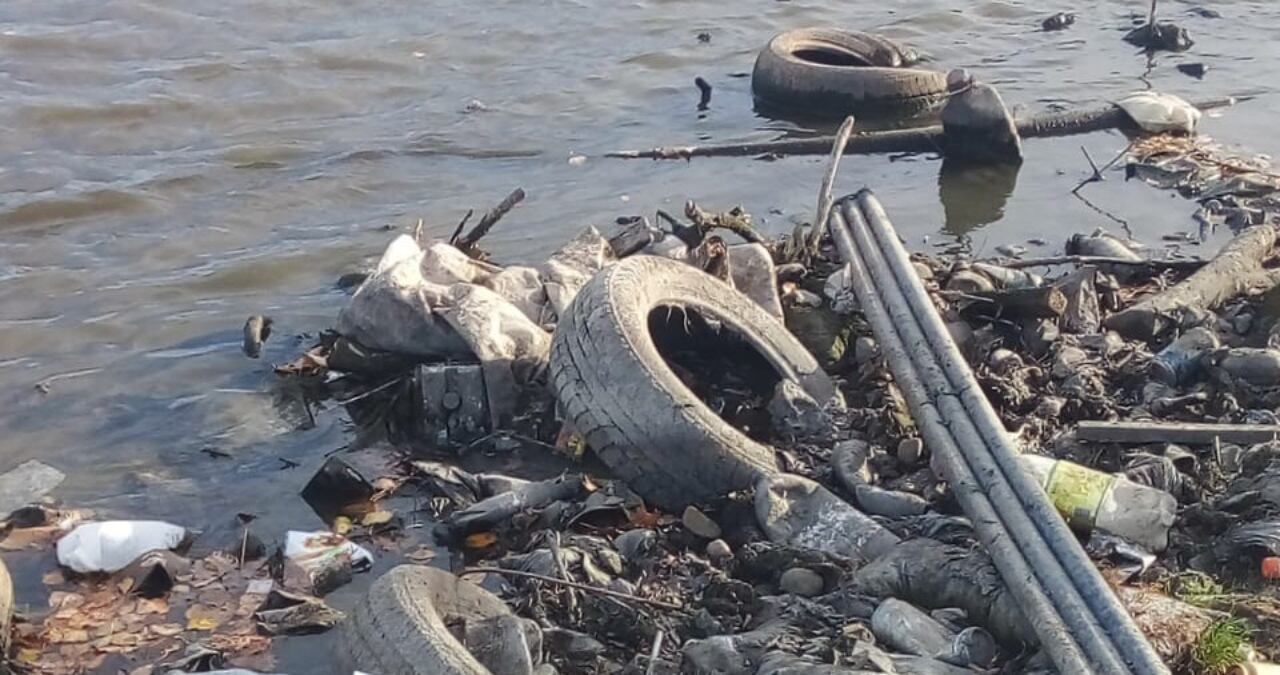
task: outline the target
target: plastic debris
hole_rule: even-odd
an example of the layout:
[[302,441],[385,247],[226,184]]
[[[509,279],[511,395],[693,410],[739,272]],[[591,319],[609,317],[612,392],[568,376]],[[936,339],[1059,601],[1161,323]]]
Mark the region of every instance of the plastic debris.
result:
[[1159,133],[1173,131],[1191,134],[1195,131],[1202,113],[1193,105],[1178,96],[1151,91],[1143,91],[1130,94],[1115,102],[1143,130],[1150,133]]
[[80,573],[120,571],[146,552],[156,550],[167,550],[177,547],[185,537],[185,528],[159,521],[107,521],[82,524],[56,543],[58,563]]

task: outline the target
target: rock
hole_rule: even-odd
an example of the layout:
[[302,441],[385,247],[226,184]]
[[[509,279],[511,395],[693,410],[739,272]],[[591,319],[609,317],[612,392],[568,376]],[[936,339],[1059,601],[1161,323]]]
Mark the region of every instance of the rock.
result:
[[897,456],[900,462],[908,466],[914,466],[920,461],[924,454],[924,445],[922,439],[916,437],[912,438],[907,438],[900,441],[897,448]]
[[1182,63],[1175,66],[1178,71],[1197,79],[1202,79],[1209,68],[1206,64],[1199,62]]
[[773,421],[774,430],[778,433],[804,439],[818,439],[829,438],[834,432],[833,421],[829,413],[796,382],[790,379],[779,381],[772,398],[767,407]]
[[[588,634],[560,628],[551,628],[543,632],[543,643],[548,651],[560,656],[570,663],[580,666],[588,666],[594,664],[597,658],[606,652],[606,646]],[[504,671],[494,670],[494,674]]]
[[1075,23],[1076,17],[1074,13],[1059,12],[1043,20],[1042,24],[1042,29],[1047,32],[1054,31],[1059,31],[1067,28]]
[[683,512],[681,521],[685,528],[694,534],[704,539],[717,539],[722,535],[720,526],[694,506],[690,505]]
[[1190,48],[1194,43],[1187,30],[1172,23],[1158,22],[1154,24],[1144,24],[1130,31],[1124,38],[1125,42],[1153,51],[1159,50],[1178,51],[1184,51]]
[[30,460],[5,473],[0,476],[0,518],[15,510],[39,501],[63,482],[66,477],[64,473],[37,460]]
[[613,545],[626,561],[635,561],[641,558],[652,549],[657,540],[657,534],[652,530],[640,528],[627,531],[615,537]]
[[770,624],[749,632],[732,635],[720,635],[700,640],[691,640],[685,643],[682,651],[686,668],[702,675],[753,675],[762,662],[765,651],[783,632],[783,625]]
[[877,344],[874,339],[868,336],[860,336],[854,340],[854,356],[855,362],[859,365],[864,365],[879,357],[879,349]]
[[821,575],[806,568],[792,568],[782,574],[779,581],[779,586],[784,592],[805,597],[813,597],[821,594],[824,588],[824,581]]
[[723,561],[732,557],[733,554],[729,544],[722,539],[715,539],[708,544],[706,550],[707,556],[713,561]]
[[994,87],[983,83],[972,83],[967,88],[953,95],[942,110],[941,119],[945,134],[944,141],[947,158],[963,160],[978,164],[1020,163],[1022,159],[1022,148],[1016,126],[1001,97]]
[[756,484],[755,506],[757,521],[771,541],[817,550],[841,557],[867,561],[873,560],[899,542],[898,537],[815,482],[799,476],[781,474],[760,479]]
[[542,649],[542,635],[537,623],[512,615],[501,615],[466,621],[464,628],[463,644],[480,663],[494,673],[510,673],[514,675],[532,675],[535,663],[539,659]]
[[917,495],[902,491],[888,490],[870,485],[858,486],[854,493],[859,507],[864,511],[871,514],[891,518],[898,518],[923,514],[928,510],[929,505],[928,501]]

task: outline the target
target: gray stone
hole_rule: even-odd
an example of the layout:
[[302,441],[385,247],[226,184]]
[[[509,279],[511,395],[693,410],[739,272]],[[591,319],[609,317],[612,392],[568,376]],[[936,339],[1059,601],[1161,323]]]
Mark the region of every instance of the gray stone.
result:
[[615,537],[613,545],[626,560],[633,561],[642,557],[652,549],[657,539],[656,533],[652,530],[640,528],[627,531]]
[[872,616],[871,627],[879,643],[901,653],[929,657],[950,652],[955,635],[927,613],[911,604],[892,598],[883,601]]
[[782,574],[779,581],[779,586],[784,592],[805,597],[814,597],[821,594],[824,588],[824,581],[820,574],[805,568],[792,568]]
[[918,495],[907,492],[883,489],[872,485],[864,485],[856,488],[854,492],[858,505],[862,510],[870,514],[892,518],[898,518],[923,514],[928,510],[929,502]]
[[706,553],[709,558],[714,561],[722,561],[732,557],[733,553],[728,543],[721,539],[716,539],[707,544]]
[[0,519],[15,510],[39,501],[64,481],[66,477],[64,473],[36,460],[30,460],[19,465],[10,471],[0,475]]
[[900,441],[897,448],[897,456],[900,462],[908,466],[914,466],[920,461],[924,454],[924,445],[922,439],[916,437],[912,438],[907,438]]
[[784,379],[778,383],[772,398],[767,407],[773,421],[775,431],[781,434],[806,439],[819,439],[830,438],[834,432],[833,421],[830,414],[796,382],[790,379]]
[[1022,159],[1022,149],[1016,126],[999,93],[990,85],[976,82],[951,97],[941,113],[941,120],[944,128],[946,156],[950,159],[959,159],[981,164],[1020,163]]
[[784,627],[780,624],[767,624],[752,631],[733,635],[719,635],[704,639],[687,641],[682,649],[685,668],[701,675],[754,675],[762,661],[765,651],[782,634]]
[[721,529],[718,524],[694,506],[690,505],[684,510],[681,521],[685,528],[694,534],[704,539],[718,539],[721,535]]
[[463,644],[479,662],[494,673],[511,673],[515,675],[532,675],[535,663],[539,659],[541,651],[541,632],[536,623],[513,615],[501,615],[467,621],[464,630]]
[[860,336],[854,340],[854,356],[855,362],[859,365],[864,365],[870,362],[879,356],[879,351],[878,346],[875,340],[868,336]]

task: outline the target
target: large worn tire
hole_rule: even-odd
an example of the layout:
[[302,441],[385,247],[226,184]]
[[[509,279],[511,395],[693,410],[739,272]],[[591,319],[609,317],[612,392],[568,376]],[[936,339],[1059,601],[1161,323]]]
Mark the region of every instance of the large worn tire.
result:
[[454,636],[444,624],[449,616],[485,618],[511,613],[509,609],[500,599],[476,585],[458,578],[446,571],[429,567],[402,565],[391,570],[372,584],[368,596],[356,606],[340,629],[339,652],[352,668],[380,675],[492,675]]
[[680,381],[659,352],[649,331],[649,315],[657,307],[679,307],[719,321],[757,351],[782,377],[796,381],[815,400],[824,404],[839,394],[815,360],[778,320],[719,280],[695,268],[664,258],[634,255],[603,270],[584,286],[558,324],[551,347],[551,384],[570,425],[584,436],[591,449],[639,495],[669,510],[751,486],[757,477],[778,471],[773,450],[754,441],[719,417]]
[[769,106],[800,111],[812,116],[843,117],[852,113],[874,115],[893,114],[911,116],[937,110],[948,97],[947,75],[942,72],[896,65],[902,61],[895,45],[883,38],[863,33],[815,28],[788,31],[775,36],[759,54],[752,74],[752,91],[757,100]]

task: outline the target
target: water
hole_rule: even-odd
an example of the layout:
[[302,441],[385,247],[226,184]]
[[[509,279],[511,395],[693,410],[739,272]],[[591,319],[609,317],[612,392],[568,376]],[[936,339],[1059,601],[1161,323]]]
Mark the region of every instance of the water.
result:
[[[608,150],[671,144],[768,139],[803,128],[753,113],[748,75],[757,51],[776,30],[822,24],[876,30],[912,43],[943,66],[965,66],[1028,111],[1103,101],[1151,85],[1194,98],[1273,89],[1268,51],[1280,4],[1215,0],[1221,19],[1197,17],[1189,3],[1163,2],[1162,16],[1188,27],[1197,43],[1188,53],[1147,58],[1120,40],[1146,2],[1095,0],[1057,7],[1032,2],[900,3],[645,1],[607,3],[328,2],[324,0],[5,0],[0,9],[0,251],[0,472],[37,457],[70,475],[58,497],[118,517],[163,517],[189,525],[248,509],[298,528],[320,524],[295,495],[323,454],[353,442],[346,419],[321,410],[313,428],[268,371],[331,321],[345,297],[333,281],[377,254],[393,234],[423,220],[426,231],[445,236],[468,208],[484,210],[519,185],[530,195],[485,241],[500,261],[534,262],[589,223],[607,229],[616,215],[678,209],[687,197],[720,209],[740,203],[773,233],[811,216],[826,158],[702,160],[660,163],[601,159]],[[1041,237],[1055,253],[1068,233],[1118,225],[1068,193],[1089,172],[1080,145],[1101,164],[1125,146],[1118,133],[1026,142],[1027,163],[1015,177],[975,173],[948,177],[946,209],[940,199],[939,162],[929,158],[853,157],[844,162],[838,190],[874,186],[912,247],[946,245],[964,236],[976,250]],[[1153,245],[1168,231],[1193,229],[1190,203],[1114,176],[1083,193]],[[1259,153],[1277,151],[1271,127],[1280,99],[1266,95],[1205,122],[1206,132]],[[258,311],[274,316],[277,331],[260,363],[238,353],[240,324]],[[1076,26],[1059,34],[1039,32],[1039,19],[1061,8],[1078,13]],[[698,113],[695,75],[715,86],[710,110]],[[1175,72],[1174,64],[1195,61],[1211,66],[1203,82]],[[576,153],[590,157],[581,167],[566,161]]]

